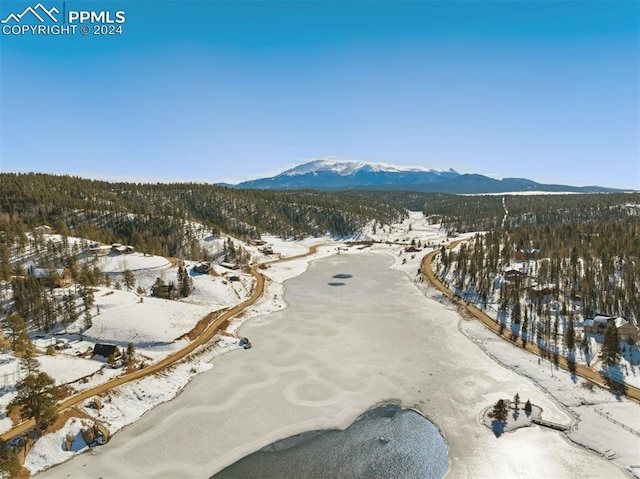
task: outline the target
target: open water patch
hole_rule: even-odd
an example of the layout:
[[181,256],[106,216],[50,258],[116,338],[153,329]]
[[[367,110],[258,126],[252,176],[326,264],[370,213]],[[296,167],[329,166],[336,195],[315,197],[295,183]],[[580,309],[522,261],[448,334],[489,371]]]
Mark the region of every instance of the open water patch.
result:
[[344,273],[340,273],[333,276],[332,277],[332,278],[341,279],[348,279],[353,277],[353,275],[351,274]]
[[444,476],[448,468],[448,448],[437,427],[417,412],[409,409],[403,409],[391,403],[373,409],[361,415],[345,430],[319,430],[307,432],[275,442],[231,465],[214,475],[210,479],[324,479],[328,478],[377,479],[399,478],[408,479],[438,479]]

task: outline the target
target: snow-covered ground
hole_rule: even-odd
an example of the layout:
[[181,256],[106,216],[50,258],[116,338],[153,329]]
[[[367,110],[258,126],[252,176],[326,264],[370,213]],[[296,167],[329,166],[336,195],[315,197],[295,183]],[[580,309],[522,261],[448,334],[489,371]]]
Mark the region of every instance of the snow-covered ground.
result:
[[[607,376],[635,387],[640,387],[640,350],[637,344],[629,344],[625,341],[620,340],[621,357],[617,366],[606,368],[599,359],[604,335],[591,333],[585,334],[588,345],[588,353],[578,344],[573,351],[569,351],[563,339],[569,320],[561,314],[561,301],[550,301],[551,319],[552,323],[557,321],[558,334],[555,343],[552,339],[548,347],[562,356],[571,357],[579,364],[587,365],[597,371],[604,372]],[[500,322],[508,329],[512,328],[519,332],[522,326],[513,323],[510,309],[504,312],[499,312],[498,307],[500,296],[500,288],[496,287],[483,310],[491,317]],[[518,271],[534,278],[542,262],[548,260],[544,258],[527,260],[515,260],[504,266],[502,271]],[[575,323],[576,338],[580,338],[583,333],[583,321],[580,301],[566,301],[570,312],[575,316]],[[456,269],[451,267],[442,280],[452,289],[457,277]],[[471,290],[461,291],[456,288],[456,294],[472,301],[478,296]],[[507,280],[500,278],[496,282],[501,286]],[[460,238],[468,238],[474,234],[460,235]],[[459,245],[451,251],[456,252],[460,249]],[[477,305],[482,308],[484,306],[481,302]],[[526,304],[523,295],[522,304]]]
[[[532,399],[545,405],[543,417],[560,422],[574,422],[578,425],[567,435],[571,440],[601,454],[640,478],[640,470],[633,465],[640,465],[640,439],[616,422],[638,432],[640,412],[638,405],[597,389],[590,390],[564,372],[550,367],[548,362],[537,363],[537,357],[524,353],[485,330],[479,323],[459,320],[458,331],[467,336],[491,358],[488,363],[482,360],[483,367],[497,377],[502,377],[503,371],[514,370],[533,386],[526,386],[532,395]],[[82,339],[87,345],[89,337],[102,338],[103,332],[122,345],[137,337],[136,350],[155,359],[180,347],[179,343],[158,344],[164,341],[172,341],[198,321],[198,307],[206,312],[239,303],[249,293],[251,278],[246,274],[238,285],[225,280],[225,270],[215,267],[222,276],[193,275],[195,289],[188,302],[155,300],[145,297],[142,304],[134,293],[115,291],[104,296],[96,292],[96,305],[100,305],[100,316],[94,317],[94,325]],[[262,317],[286,307],[283,282],[307,271],[310,261],[332,255],[351,255],[384,254],[394,258],[393,268],[406,273],[427,297],[440,301],[440,294],[420,281],[418,270],[425,251],[405,252],[412,240],[421,246],[437,247],[449,240],[437,225],[430,225],[421,213],[413,213],[402,224],[382,227],[372,225],[356,239],[374,238],[388,243],[351,246],[325,238],[307,240],[302,242],[284,241],[274,237],[262,237],[274,248],[274,255],[262,255],[257,247],[245,246],[255,259],[266,260],[293,256],[306,252],[311,244],[327,243],[314,256],[270,265],[262,271],[268,278],[264,297],[233,321],[228,330],[235,333],[248,318],[255,318],[255,325],[268,325]],[[161,375],[155,375],[117,388],[104,399],[105,407],[99,413],[87,406],[82,409],[88,415],[104,421],[112,432],[136,421],[137,433],[154,439],[156,447],[142,450],[140,461],[159,460],[159,450],[167,466],[160,475],[157,469],[143,469],[148,478],[171,475],[172,460],[181,448],[162,449],[166,444],[183,440],[174,435],[162,441],[160,436],[169,432],[160,427],[156,433],[149,429],[156,420],[150,416],[140,417],[155,406],[173,398],[193,377],[219,363],[217,359],[222,352],[239,349],[236,338],[219,334],[203,352],[194,354]],[[253,387],[260,391],[266,377],[255,377],[255,386],[247,376],[246,361],[255,351],[231,354],[228,359],[238,368],[232,381],[224,372],[218,381],[213,383],[211,393],[200,393],[216,404],[218,395],[236,397],[229,408],[219,405],[217,419],[224,422],[212,426],[223,431],[231,427],[230,418],[246,412],[249,421],[253,416],[247,410],[233,405],[249,399]],[[365,395],[350,405],[347,413],[331,413],[327,409],[325,419],[301,419],[296,426],[273,431],[269,421],[259,420],[257,424],[261,444],[297,432],[324,427],[345,426],[366,407]],[[86,448],[78,439],[73,452],[62,451],[62,439],[68,431],[77,436],[78,423],[71,420],[59,433],[40,439],[27,458],[27,467],[34,472],[63,461]],[[519,452],[524,465],[534,453],[554,455],[553,446],[562,447],[556,439],[561,433],[542,431],[538,433],[517,431],[512,433],[515,442],[506,447],[510,436],[500,443],[507,461],[513,461]],[[157,276],[164,275],[164,280],[175,280],[176,268],[171,265],[152,265],[151,261],[137,270],[136,280],[147,289]],[[232,429],[228,430],[230,441],[241,445],[229,457],[240,457],[256,448],[258,443],[250,437],[257,431]],[[583,470],[583,477],[591,477],[586,472],[610,474],[612,470],[597,464],[591,470],[584,465],[593,463],[582,453],[566,459],[569,463],[576,462],[576,470]],[[105,470],[112,471],[113,463],[109,450],[126,451],[127,446],[110,445],[95,449],[96,457],[105,456],[94,463],[105,468],[105,461],[111,463]],[[427,395],[426,411],[431,417],[450,397],[437,395]],[[304,382],[282,384],[285,393],[290,390],[304,396],[304,391],[322,396],[324,388],[307,390]],[[45,473],[43,477],[59,477],[66,470],[81,474],[82,467],[72,463]],[[0,374],[15,374],[16,362],[0,359]],[[153,413],[183,418],[170,402]],[[497,390],[492,395],[485,392],[480,399],[484,408],[506,392]],[[287,352],[291,345],[286,337],[278,337],[281,358],[290,358]],[[470,397],[477,396],[484,386],[465,385],[463,389]],[[498,473],[507,469],[486,466],[477,470],[477,477],[485,477],[488,470]],[[208,427],[206,421],[197,426],[188,421],[193,428],[190,437],[197,436],[202,427]],[[102,376],[99,381],[107,380],[114,370],[106,368],[93,377]],[[200,477],[188,468],[179,470],[190,477]],[[445,302],[433,311],[454,309]],[[463,338],[461,344],[465,351],[469,346],[468,339]],[[407,381],[416,380],[410,373],[401,376]],[[474,449],[463,454],[467,460],[473,452],[484,454]],[[118,273],[123,265],[119,263],[112,273]],[[270,395],[261,399],[267,407]],[[524,470],[519,477],[531,477]],[[267,346],[254,343],[254,349]],[[196,453],[201,449],[195,446],[191,452]],[[446,313],[448,322],[454,313]],[[128,451],[120,459],[132,456]],[[558,470],[550,466],[545,472]],[[448,424],[443,423],[444,431],[448,431]],[[158,327],[149,330],[149,323]],[[189,413],[199,414],[197,408]],[[77,385],[78,390],[88,386]],[[496,362],[503,366],[490,366]],[[91,379],[89,385],[98,384]],[[472,427],[465,425],[461,431]],[[295,407],[291,414],[298,414]],[[105,294],[111,290],[101,289]],[[408,362],[405,367],[411,369]]]
[[[420,255],[413,259],[403,246],[375,245],[370,247],[338,245],[322,248],[320,254],[337,253],[312,265],[313,271],[286,284],[292,299],[290,307],[273,315],[260,311],[239,330],[253,341],[254,348],[215,358],[212,369],[201,375],[176,399],[155,409],[91,454],[42,474],[43,478],[82,474],[84,469],[107,478],[115,475],[145,477],[207,477],[239,458],[275,440],[307,430],[345,426],[366,409],[378,403],[394,399],[421,410],[441,428],[450,447],[451,477],[625,477],[615,465],[567,442],[561,433],[534,426],[509,433],[498,439],[479,422],[482,411],[498,399],[518,394],[543,408],[542,419],[578,426],[576,433],[592,434],[586,413],[577,423],[573,410],[554,398],[556,377],[541,387],[520,373],[523,367],[507,362],[521,360],[526,366],[529,355],[515,348],[505,353],[506,359],[488,355],[475,340],[471,342],[461,331],[467,325],[448,302],[439,303],[439,294],[418,281],[418,289],[402,274],[388,269],[389,261],[379,256],[391,255],[397,267],[406,270],[414,280]],[[617,451],[613,461],[623,467],[632,465],[632,452],[639,444],[637,437],[625,438],[627,445],[616,445],[616,424],[603,418],[605,431],[594,445]],[[344,279],[345,287],[329,286],[336,273],[354,273],[353,277]],[[617,412],[620,420],[638,406],[622,401],[624,413]],[[593,396],[609,405],[610,393],[598,391]],[[297,269],[285,262],[285,275],[302,267],[309,260],[295,260],[301,264]],[[509,345],[491,335],[498,349]],[[282,265],[272,265],[267,271],[274,273]],[[277,288],[268,290],[268,295],[280,294]],[[537,358],[533,357],[532,367],[538,368]],[[266,306],[266,299],[255,308]]]

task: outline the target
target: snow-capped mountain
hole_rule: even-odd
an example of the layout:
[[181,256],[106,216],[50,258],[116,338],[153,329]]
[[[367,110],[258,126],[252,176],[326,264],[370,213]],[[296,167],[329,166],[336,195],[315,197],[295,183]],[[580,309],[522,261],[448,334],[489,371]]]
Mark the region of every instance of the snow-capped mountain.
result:
[[272,177],[246,181],[234,186],[241,188],[272,189],[302,189],[337,190],[356,189],[451,193],[462,194],[477,194],[515,192],[609,192],[618,190],[596,186],[579,187],[575,186],[542,184],[523,178],[505,178],[500,180],[477,174],[461,174],[452,169],[441,171],[419,167],[407,167],[381,163],[371,163],[330,159],[318,159],[297,166]]
[[238,187],[247,188],[281,189],[288,188],[344,189],[348,188],[375,187],[389,185],[407,185],[442,182],[460,175],[455,170],[441,171],[419,167],[407,167],[381,163],[370,163],[351,161],[324,159],[319,159],[295,167],[273,177],[248,181],[239,184]]
[[370,163],[350,161],[339,161],[327,159],[319,159],[295,167],[282,173],[282,175],[297,175],[325,171],[334,172],[342,176],[352,175],[359,171],[378,172],[426,172],[439,173],[435,170],[429,170],[422,167],[406,167],[382,163]]

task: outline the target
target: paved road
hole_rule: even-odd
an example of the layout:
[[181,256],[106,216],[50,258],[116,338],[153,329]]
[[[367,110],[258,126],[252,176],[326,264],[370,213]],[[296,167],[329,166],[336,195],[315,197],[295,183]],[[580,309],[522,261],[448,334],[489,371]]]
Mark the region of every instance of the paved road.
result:
[[[195,340],[185,347],[162,360],[147,367],[119,377],[70,397],[61,402],[57,410],[60,412],[92,397],[103,393],[118,386],[158,372],[163,369],[182,359],[197,348],[212,339],[222,326],[229,320],[257,301],[262,295],[264,291],[265,277],[260,271],[261,266],[295,259],[314,254],[321,245],[313,245],[307,253],[254,265],[251,268],[251,274],[257,279],[251,295],[248,299],[227,311],[212,322],[208,326]],[[1,435],[0,439],[6,441],[23,434],[36,425],[33,419],[18,425]]]
[[[524,341],[518,336],[514,335],[510,329],[505,327],[497,322],[483,311],[453,294],[448,288],[444,286],[436,276],[431,268],[431,263],[440,250],[435,249],[423,258],[421,267],[423,273],[433,286],[450,298],[452,302],[463,308],[474,317],[482,322],[484,326],[508,341],[519,346],[523,349],[537,355],[548,354],[536,344]],[[605,388],[612,389],[630,398],[640,401],[640,389],[627,384],[623,384],[613,380],[607,380],[599,373],[584,365],[569,361],[566,357],[558,355],[552,358],[559,366],[581,377],[589,380]],[[459,240],[449,245],[450,249],[454,247],[463,240]]]

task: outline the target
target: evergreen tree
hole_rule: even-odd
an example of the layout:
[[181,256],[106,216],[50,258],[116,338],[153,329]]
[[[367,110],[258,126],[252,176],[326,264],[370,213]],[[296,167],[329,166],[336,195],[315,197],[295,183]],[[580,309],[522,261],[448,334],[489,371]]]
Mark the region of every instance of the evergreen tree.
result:
[[17,455],[10,446],[9,447],[5,441],[0,440],[0,477],[3,479],[11,478],[17,476],[21,468]]
[[123,358],[124,363],[127,365],[131,363],[132,362],[135,355],[135,347],[133,343],[129,342],[127,346],[127,348]]
[[16,384],[16,396],[9,405],[11,406],[20,406],[20,414],[22,418],[33,418],[36,422],[37,427],[42,428],[53,422],[57,416],[56,407],[57,399],[59,391],[55,384],[55,380],[50,376],[40,370],[40,365],[38,361],[35,357],[32,348],[27,348],[21,360],[21,366],[27,372],[27,376],[21,381]]
[[18,340],[20,336],[26,332],[26,324],[23,318],[19,315],[15,313],[11,313],[5,317],[2,321],[2,327],[9,329],[9,336],[11,340],[12,344],[12,348],[15,352]]
[[127,269],[123,271],[123,282],[125,287],[127,291],[131,291],[134,288],[135,284],[135,277],[132,271],[128,269]]
[[181,297],[187,297],[191,294],[193,287],[193,282],[184,264],[181,264],[178,269],[178,274],[177,272],[178,280],[178,285]]
[[518,393],[516,393],[514,397],[514,399],[515,409],[517,410],[520,403],[520,397]]
[[495,405],[492,411],[492,417],[500,421],[506,421],[508,414],[508,408],[507,403],[503,399],[499,399]]
[[93,291],[93,289],[85,286],[81,290],[81,295],[83,303],[84,309],[85,319],[84,323],[85,329],[89,329],[92,325],[91,312],[92,307],[95,303],[95,297]]
[[38,360],[35,355],[35,348],[31,345],[24,349],[20,363],[21,368],[25,371],[26,375],[32,375],[40,372],[40,364]]
[[573,318],[569,318],[565,335],[565,342],[568,350],[573,352],[575,348],[575,335],[574,322]]
[[58,393],[58,389],[55,385],[55,380],[50,376],[42,371],[29,375],[23,380],[16,384],[16,396],[11,404],[21,407],[20,415],[23,419],[32,418],[35,420],[38,427],[42,428],[52,423],[55,419],[57,415],[56,410],[56,405]]
[[525,404],[524,409],[525,412],[527,413],[531,413],[532,411],[532,406],[530,400],[528,399]]
[[600,352],[600,356],[605,366],[612,366],[618,362],[621,356],[618,332],[616,325],[613,321],[609,321],[604,332],[603,344]]

